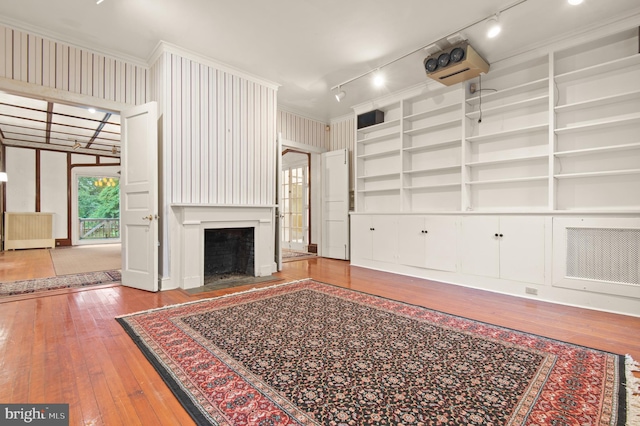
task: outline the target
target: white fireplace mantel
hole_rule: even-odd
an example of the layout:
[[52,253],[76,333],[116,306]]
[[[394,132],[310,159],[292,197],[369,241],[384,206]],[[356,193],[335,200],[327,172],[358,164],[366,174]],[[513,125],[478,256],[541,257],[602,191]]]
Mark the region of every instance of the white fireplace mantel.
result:
[[256,276],[267,276],[278,270],[275,261],[275,205],[210,205],[188,204],[176,204],[172,206],[178,222],[176,248],[180,254],[179,288],[187,289],[204,286],[204,234],[206,229],[237,228],[254,228],[254,242],[255,246],[254,257],[254,270]]

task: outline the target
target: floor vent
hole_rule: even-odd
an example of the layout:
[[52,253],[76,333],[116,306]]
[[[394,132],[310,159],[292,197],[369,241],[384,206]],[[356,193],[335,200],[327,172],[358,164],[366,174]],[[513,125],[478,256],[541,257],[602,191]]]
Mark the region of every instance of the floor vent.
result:
[[623,284],[640,285],[640,229],[598,228],[573,228],[567,227],[567,259],[566,270],[567,278],[573,278]]

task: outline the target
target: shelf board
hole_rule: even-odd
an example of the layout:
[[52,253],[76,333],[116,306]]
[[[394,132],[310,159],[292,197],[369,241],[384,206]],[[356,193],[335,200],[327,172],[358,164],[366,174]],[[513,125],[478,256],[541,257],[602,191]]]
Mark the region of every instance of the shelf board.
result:
[[386,134],[364,139],[360,139],[356,142],[359,144],[366,144],[375,142],[379,142],[396,138],[400,138],[400,133],[398,132],[392,132],[387,134]]
[[396,126],[399,126],[400,122],[400,119],[394,119],[396,120],[392,120],[385,122],[380,123],[360,129],[356,130],[360,134],[366,134],[377,131],[389,128]]
[[405,171],[402,173],[409,174],[427,173],[438,172],[442,172],[447,171],[456,170],[460,171],[461,167],[460,165],[456,165],[452,166],[447,166],[431,168],[421,169],[417,169]]
[[459,183],[451,183],[447,184],[441,184],[425,185],[411,186],[403,187],[403,189],[408,190],[440,189],[445,188],[456,188],[454,187],[460,188],[461,184]]
[[575,156],[595,154],[607,152],[623,151],[627,150],[640,149],[640,142],[637,143],[625,144],[603,147],[589,148],[557,152],[553,154],[557,157],[571,157]]
[[386,178],[399,178],[401,173],[398,172],[394,173],[385,173],[362,176],[359,176],[358,179],[363,180],[371,179]]
[[365,190],[358,190],[357,193],[362,194],[367,194],[386,193],[399,193],[401,189],[397,188],[393,188],[391,189],[385,189]]
[[399,155],[400,150],[398,149],[389,149],[391,150],[380,151],[382,152],[367,154],[359,155],[355,158],[360,159],[369,159],[387,157],[391,157],[395,155]]
[[479,142],[488,140],[502,138],[522,134],[532,133],[548,129],[549,125],[547,124],[541,124],[543,125],[538,125],[526,127],[515,129],[484,135],[475,136],[467,137],[465,141],[472,142]]
[[524,182],[537,181],[541,181],[546,180],[549,178],[546,174],[545,176],[541,176],[527,177],[517,178],[497,179],[493,180],[473,181],[467,182],[467,184],[472,185],[492,184],[501,183]]
[[594,172],[589,172],[571,173],[554,175],[555,178],[560,179],[580,178],[589,177],[614,176],[631,175],[636,174],[640,174],[640,169],[627,169],[625,170],[602,171]]
[[528,161],[533,160],[548,159],[549,156],[546,154],[542,155],[535,155],[529,156],[504,159],[474,162],[466,163],[466,166],[472,167],[479,166],[483,166],[499,164],[514,163]]
[[407,130],[403,132],[409,136],[424,133],[442,128],[455,126],[457,124],[461,124],[463,120],[459,119],[454,119],[456,120],[451,120],[444,122],[432,125],[422,127],[415,129]]
[[608,120],[604,121],[594,122],[578,125],[555,129],[555,133],[558,135],[578,132],[589,131],[596,129],[604,129],[604,128],[620,126],[640,122],[640,114],[637,114],[626,117]]
[[559,113],[574,111],[582,109],[592,108],[635,99],[640,97],[640,91],[632,91],[619,94],[598,98],[585,101],[562,105],[555,107],[555,111]]
[[461,103],[456,103],[454,104],[448,105],[430,109],[422,112],[412,114],[404,117],[405,120],[410,121],[415,121],[435,115],[457,110],[461,108]]
[[604,74],[636,65],[640,64],[640,54],[634,54],[634,55],[600,64],[565,73],[555,76],[555,82],[560,84],[590,77],[600,74]]
[[[534,105],[541,104],[545,101],[548,101],[549,97],[548,95],[544,95],[520,101],[481,110],[483,115],[501,112],[507,110],[513,110],[518,108],[522,108]],[[480,117],[480,111],[476,111],[465,114],[468,119],[476,119]]]
[[[549,78],[544,78],[533,81],[494,92],[482,94],[482,102],[489,102],[510,96],[548,87]],[[475,105],[480,103],[480,96],[475,96],[466,100],[469,105]]]
[[410,153],[415,153],[425,151],[443,148],[451,146],[461,146],[461,139],[455,139],[453,140],[445,141],[427,145],[423,145],[419,146],[404,148],[403,151]]

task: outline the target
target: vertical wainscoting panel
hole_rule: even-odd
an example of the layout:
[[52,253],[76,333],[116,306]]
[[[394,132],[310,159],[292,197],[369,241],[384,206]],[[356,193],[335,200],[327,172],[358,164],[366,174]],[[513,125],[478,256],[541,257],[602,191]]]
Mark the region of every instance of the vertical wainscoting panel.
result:
[[355,118],[347,118],[349,119],[336,120],[331,122],[330,151],[347,148],[349,155],[350,167],[349,171],[350,189],[354,190],[354,160],[353,156],[354,150],[355,128]]
[[328,148],[328,142],[326,139],[326,123],[297,115],[288,111],[278,110],[277,117],[277,132],[282,134],[283,139],[292,141],[320,148]]
[[0,77],[29,83],[132,105],[145,103],[149,98],[148,94],[150,86],[148,80],[148,70],[147,66],[130,63],[123,60],[110,58],[100,54],[59,42],[36,36],[20,30],[0,25]]
[[167,98],[163,103],[165,141],[169,147],[171,170],[171,203],[188,204],[265,205],[274,204],[275,156],[276,89],[258,83],[171,52],[164,52],[158,61],[165,61],[163,69],[170,74],[167,79],[171,85],[165,89]]

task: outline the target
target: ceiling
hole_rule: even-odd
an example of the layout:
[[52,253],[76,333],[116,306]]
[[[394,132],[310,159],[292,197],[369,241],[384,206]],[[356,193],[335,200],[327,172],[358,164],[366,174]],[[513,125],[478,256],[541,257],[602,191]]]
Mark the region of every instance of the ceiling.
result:
[[0,139],[5,146],[29,147],[115,157],[120,157],[120,115],[89,110],[89,109],[16,96],[0,92]]
[[[225,1],[221,0],[105,0],[97,6],[96,0],[21,0],[0,2],[0,22],[67,42],[144,63],[160,40],[198,53],[279,84],[278,103],[284,109],[324,121],[351,113],[350,107],[369,99],[426,81],[421,61],[428,55],[421,47],[430,45],[476,22],[461,33],[490,64],[550,41],[640,12],[639,0],[586,0],[580,6],[570,6],[566,0],[526,0],[501,14],[502,34],[494,39],[486,39],[483,19],[518,2],[514,0],[383,0],[269,0]],[[405,58],[383,68],[388,82],[382,88],[373,89],[367,76],[342,86],[347,96],[341,103],[335,101],[331,88],[407,54]]]

